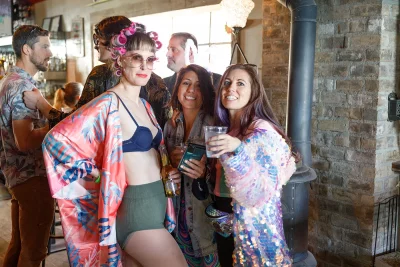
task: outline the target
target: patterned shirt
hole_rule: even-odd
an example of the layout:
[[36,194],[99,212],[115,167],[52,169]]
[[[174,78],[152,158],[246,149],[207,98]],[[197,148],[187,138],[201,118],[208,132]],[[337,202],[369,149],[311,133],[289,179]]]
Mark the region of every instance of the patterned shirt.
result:
[[17,120],[32,119],[35,128],[43,127],[45,123],[44,119],[39,117],[39,112],[26,108],[23,102],[22,96],[24,91],[30,91],[37,86],[31,75],[19,67],[14,66],[2,80],[0,84],[0,128],[2,141],[0,151],[0,164],[6,178],[6,185],[11,188],[26,181],[30,178],[36,176],[44,176],[46,175],[42,152],[40,147],[26,152],[20,151],[16,145],[12,127],[12,121]]
[[[152,72],[150,79],[146,85],[141,87],[140,97],[148,101],[152,107],[157,120],[162,128],[165,124],[172,115],[172,109],[167,106],[171,96],[167,89],[165,84],[161,78],[161,77]],[[75,108],[79,108],[89,102],[93,99],[119,83],[119,77],[114,75],[112,70],[108,64],[103,64],[93,68],[87,79],[80,98]],[[56,109],[52,109],[50,112],[50,116],[49,121],[50,127],[54,127],[59,122],[72,113],[64,113]]]

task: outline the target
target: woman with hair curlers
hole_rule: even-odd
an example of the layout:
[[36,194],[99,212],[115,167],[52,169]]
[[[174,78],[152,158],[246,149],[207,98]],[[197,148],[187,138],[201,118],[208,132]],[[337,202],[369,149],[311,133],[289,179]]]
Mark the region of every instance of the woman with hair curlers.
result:
[[[148,33],[138,24],[132,23],[129,27],[125,28],[111,39],[111,49],[115,74],[120,77],[118,84],[76,111],[53,128],[42,143],[50,187],[54,197],[62,199],[73,199],[73,205],[59,208],[65,211],[63,215],[63,224],[71,266],[145,266],[183,267],[187,265],[184,258],[172,236],[167,232],[174,230],[175,220],[171,199],[166,199],[160,175],[160,162],[159,147],[164,146],[163,135],[151,107],[147,101],[139,97],[140,88],[148,82],[156,60],[155,53],[161,44],[154,33]],[[168,173],[172,179],[181,177],[175,168]]]

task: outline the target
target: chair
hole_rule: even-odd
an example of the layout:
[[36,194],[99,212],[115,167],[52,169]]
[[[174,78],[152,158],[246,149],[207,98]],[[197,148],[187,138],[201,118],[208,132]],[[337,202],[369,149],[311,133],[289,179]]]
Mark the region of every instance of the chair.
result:
[[[59,215],[59,208],[56,200],[55,202],[55,210],[53,218],[53,222],[50,229],[50,235],[48,243],[48,249],[47,256],[51,254],[66,250],[66,247],[64,242],[60,243],[61,242],[56,242],[57,240],[64,239],[64,235],[57,235],[56,232],[56,228],[57,226],[61,226],[61,221],[60,219],[56,219],[57,212]],[[45,258],[42,262],[42,267],[45,267]]]
[[398,247],[399,229],[398,230],[399,214],[399,207],[400,195],[395,195],[382,201],[377,205],[375,237],[374,243],[373,262],[373,266],[375,266],[375,261],[377,257],[397,251]]

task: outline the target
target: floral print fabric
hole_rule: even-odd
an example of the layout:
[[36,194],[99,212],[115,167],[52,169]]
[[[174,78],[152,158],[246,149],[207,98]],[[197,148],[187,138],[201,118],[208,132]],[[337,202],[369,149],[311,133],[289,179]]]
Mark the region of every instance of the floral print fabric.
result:
[[[127,185],[123,161],[121,125],[118,110],[118,101],[115,95],[111,93],[105,93],[79,109],[55,126],[46,137],[42,145],[49,183],[53,197],[58,198],[64,233],[68,248],[68,253],[71,266],[121,266],[121,252],[116,240],[115,220],[117,212]],[[170,232],[175,224],[172,203],[169,199],[167,208],[166,227]],[[90,176],[94,169],[98,169],[102,175],[99,180]],[[156,125],[156,121],[150,106],[146,101],[142,100]]]
[[0,166],[6,178],[6,185],[11,188],[26,181],[30,178],[36,176],[46,176],[42,152],[40,148],[35,149],[25,152],[20,151],[17,147],[15,141],[12,125],[12,120],[22,120],[29,119],[33,121],[35,128],[39,128],[44,126],[46,121],[43,117],[39,116],[38,112],[27,108],[23,102],[23,92],[32,90],[36,85],[32,77],[24,70],[18,67],[14,66],[9,71],[7,75],[0,81],[0,128],[2,141],[2,145],[0,151]]

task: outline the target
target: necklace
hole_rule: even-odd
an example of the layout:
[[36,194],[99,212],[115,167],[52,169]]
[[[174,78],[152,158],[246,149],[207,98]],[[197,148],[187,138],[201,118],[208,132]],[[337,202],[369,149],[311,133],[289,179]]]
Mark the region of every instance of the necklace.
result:
[[131,91],[129,90],[134,90],[134,88],[132,89],[128,89],[126,85],[125,84],[124,80],[121,80],[121,83],[124,89],[124,91],[122,91],[122,95],[124,99],[125,98],[134,103],[137,105],[138,105],[139,101],[138,102],[139,98],[139,96],[136,100],[136,101],[132,99],[129,97],[127,96],[130,95],[125,93]]

